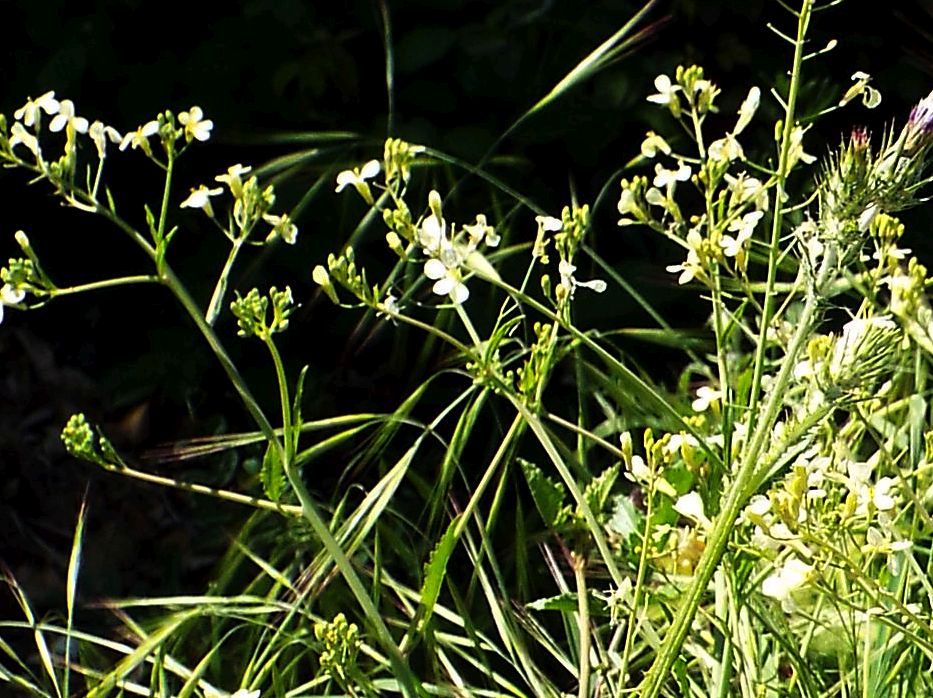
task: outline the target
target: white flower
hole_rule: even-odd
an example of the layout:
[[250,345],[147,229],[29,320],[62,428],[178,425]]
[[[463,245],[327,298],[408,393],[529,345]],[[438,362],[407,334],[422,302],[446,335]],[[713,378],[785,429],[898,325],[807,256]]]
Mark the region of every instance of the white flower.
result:
[[34,100],[30,98],[24,106],[14,112],[14,118],[21,120],[25,126],[32,127],[40,114],[40,110],[45,112],[49,115],[55,114],[59,111],[60,103],[54,99],[54,91],[49,91]]
[[757,210],[768,210],[769,201],[767,191],[761,181],[754,177],[749,177],[743,171],[737,176],[733,176],[727,173],[725,177],[732,195],[732,204],[741,204],[753,199]]
[[122,138],[121,134],[111,126],[107,126],[98,120],[89,125],[88,133],[95,144],[98,153],[99,159],[103,160],[106,155],[106,147],[108,139],[111,143],[118,144],[121,142]]
[[261,693],[259,689],[255,689],[251,690],[245,688],[241,688],[234,693],[229,696],[229,698],[261,698]]
[[676,182],[689,180],[691,173],[691,168],[680,160],[677,170],[667,170],[660,164],[656,164],[655,169],[656,174],[653,183],[655,187],[660,187],[673,186]]
[[739,135],[751,121],[759,105],[761,92],[757,86],[753,86],[749,92],[739,109],[737,122],[732,132],[733,135]]
[[676,98],[676,92],[680,91],[681,87],[673,83],[667,75],[662,74],[656,77],[654,81],[655,88],[658,90],[658,93],[647,97],[647,101],[659,104],[669,104],[672,100]]
[[449,266],[437,258],[431,258],[425,262],[424,272],[427,277],[435,282],[432,290],[435,294],[443,296],[450,296],[453,302],[458,305],[466,301],[469,296],[469,290],[462,281],[457,265]]
[[148,138],[156,134],[159,129],[158,121],[152,120],[138,127],[135,131],[127,133],[123,138],[118,149],[123,151],[130,146],[134,149],[141,146],[147,153],[149,148],[148,142]]
[[722,391],[713,388],[709,386],[702,386],[697,389],[696,398],[692,403],[692,409],[697,412],[703,412],[707,410],[712,402],[719,400],[723,397]]
[[813,570],[812,566],[800,561],[796,556],[791,556],[784,563],[781,568],[766,578],[762,584],[762,593],[781,602],[784,612],[790,612],[795,608],[791,597],[793,592],[804,586],[808,581]]
[[66,99],[61,101],[57,115],[52,120],[49,125],[49,130],[53,132],[59,132],[67,126],[72,128],[79,133],[86,133],[89,127],[89,123],[87,119],[83,117],[78,117],[75,112],[74,103],[70,100]]
[[335,192],[339,193],[348,186],[353,186],[367,203],[372,204],[373,200],[369,185],[366,180],[374,178],[381,171],[381,162],[377,160],[370,160],[360,167],[349,170],[344,170],[337,175]]
[[217,188],[211,189],[202,184],[197,188],[192,188],[190,194],[180,205],[181,208],[195,208],[202,209],[208,216],[213,217],[214,215],[210,201],[210,197],[215,196],[223,192],[222,188]]
[[[274,227],[269,237],[279,237],[286,243],[290,245],[295,244],[298,231],[297,227],[287,214],[278,215],[268,214],[263,214],[263,219]],[[218,189],[213,191],[219,192],[222,190]]]
[[584,287],[599,293],[605,292],[607,286],[606,281],[596,279],[584,282],[579,281],[573,277],[573,273],[578,269],[568,261],[561,259],[559,263],[558,270],[561,280],[560,285],[564,287],[572,298],[577,287]]
[[38,140],[35,135],[28,132],[21,122],[14,122],[11,128],[10,137],[8,142],[11,150],[18,144],[24,144],[33,154],[37,160],[41,160],[41,151]]
[[206,141],[210,138],[210,133],[214,125],[212,120],[203,118],[204,114],[201,108],[197,106],[192,106],[187,112],[181,112],[178,116],[179,121],[185,128],[185,134],[186,138],[189,142],[193,139],[200,141]]
[[872,490],[872,501],[875,507],[880,511],[891,511],[895,506],[895,500],[890,494],[891,489],[896,483],[895,479],[890,477],[882,477],[877,482]]
[[679,497],[673,506],[674,510],[686,518],[690,519],[705,528],[708,528],[711,524],[710,520],[705,515],[703,502],[701,496],[698,492],[693,491]]
[[867,108],[872,109],[879,105],[882,98],[880,93],[877,89],[870,87],[868,83],[871,79],[870,75],[862,71],[857,71],[850,76],[854,83],[846,92],[840,101],[838,106],[843,106],[861,94],[863,103]]
[[678,284],[683,285],[688,283],[695,278],[702,269],[698,255],[694,250],[689,250],[687,258],[683,264],[666,266],[666,271],[673,273],[679,273]]
[[650,478],[651,474],[651,470],[646,464],[643,458],[637,454],[631,455],[630,468],[630,472],[625,474],[627,479],[638,482],[647,482]]
[[551,232],[558,232],[563,229],[563,224],[560,219],[549,216],[536,216],[536,221],[540,230]]
[[430,254],[435,254],[439,252],[443,244],[447,242],[446,237],[446,222],[441,218],[440,220],[433,212],[423,220],[418,231],[418,244]]
[[729,235],[722,236],[720,243],[726,257],[737,257],[744,249],[746,244],[751,237],[755,227],[764,215],[762,211],[755,211],[746,214],[740,218],[730,222],[728,229],[733,232],[738,232],[738,235],[734,237]]
[[649,131],[641,145],[641,152],[643,156],[650,159],[655,157],[659,151],[667,155],[671,155],[671,148],[663,138],[652,131]]
[[737,159],[744,160],[744,151],[741,145],[734,135],[730,133],[723,138],[715,141],[711,143],[708,149],[708,154],[711,159],[720,162],[730,162]]
[[226,174],[219,175],[215,177],[215,181],[223,183],[227,185],[235,199],[241,199],[243,192],[243,187],[242,176],[251,172],[251,167],[245,166],[238,163],[229,167]]
[[816,157],[803,151],[803,141],[804,129],[798,126],[794,128],[791,134],[790,145],[788,157],[788,168],[791,168],[799,161],[805,164],[811,164],[816,161]]
[[2,322],[4,314],[4,306],[17,304],[23,301],[26,295],[24,290],[20,289],[16,289],[9,284],[4,284],[0,289],[0,322]]

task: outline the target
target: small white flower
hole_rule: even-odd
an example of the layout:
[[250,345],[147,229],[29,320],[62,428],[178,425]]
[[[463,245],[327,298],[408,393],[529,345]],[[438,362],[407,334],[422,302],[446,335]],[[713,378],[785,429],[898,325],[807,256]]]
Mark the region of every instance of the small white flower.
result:
[[669,156],[672,152],[670,147],[664,139],[653,131],[649,131],[641,145],[641,152],[643,156],[650,159],[655,157],[659,151]]
[[676,98],[676,93],[681,90],[680,86],[673,83],[667,75],[662,74],[656,77],[654,81],[655,88],[658,90],[658,93],[647,97],[647,101],[659,104],[669,104],[672,100]]
[[563,229],[563,224],[560,219],[549,216],[536,216],[536,221],[541,230],[549,232],[558,232]]
[[0,289],[0,322],[2,322],[4,314],[4,307],[7,305],[14,305],[23,301],[26,295],[24,290],[14,288],[9,284],[4,284]]
[[453,302],[458,305],[466,301],[469,296],[469,290],[463,283],[457,266],[448,266],[438,258],[431,258],[425,262],[424,272],[427,277],[436,281],[432,289],[435,294],[443,296],[450,296]]
[[259,689],[255,689],[251,690],[245,688],[241,688],[234,693],[229,696],[229,698],[261,698],[261,693]]
[[121,142],[122,138],[121,134],[111,126],[107,126],[98,120],[89,125],[88,134],[95,144],[98,153],[99,159],[103,160],[106,155],[106,147],[108,139],[111,143],[118,144]]
[[626,473],[626,477],[632,481],[641,482],[646,482],[650,479],[651,473],[650,469],[646,464],[643,458],[637,454],[631,455],[631,462],[630,473]]
[[366,180],[371,179],[378,175],[381,169],[381,162],[377,160],[370,160],[360,167],[348,170],[344,170],[337,175],[335,192],[339,193],[348,186],[353,186],[367,203],[372,204],[373,200],[369,185]]
[[568,261],[561,259],[559,263],[558,270],[561,280],[560,285],[564,287],[572,298],[577,287],[584,287],[599,293],[605,292],[607,286],[606,282],[598,279],[582,282],[575,279],[573,275],[577,268]]
[[732,132],[733,135],[739,135],[750,122],[758,108],[760,101],[761,90],[756,86],[749,89],[749,92],[739,109],[737,122]]
[[692,403],[692,409],[697,412],[703,412],[707,410],[712,402],[719,400],[723,397],[722,391],[713,388],[709,386],[702,386],[697,389],[696,398]]
[[190,142],[193,139],[203,142],[208,140],[212,129],[214,125],[212,120],[203,118],[204,116],[202,109],[197,106],[192,106],[187,112],[181,112],[178,116],[179,121],[184,127],[186,139]]
[[673,506],[674,510],[686,518],[690,519],[704,528],[708,528],[711,524],[710,520],[706,517],[702,498],[698,492],[693,491],[679,497]]
[[816,157],[803,151],[803,138],[805,130],[799,126],[794,128],[791,134],[790,147],[788,157],[788,167],[791,168],[799,161],[805,164],[811,164],[816,161]]
[[794,608],[792,593],[804,586],[809,580],[814,567],[801,561],[796,556],[792,556],[784,562],[781,568],[774,572],[762,582],[762,593],[781,602],[783,609],[787,612],[791,612]]
[[127,133],[123,138],[118,149],[123,151],[130,146],[134,149],[141,146],[145,151],[149,151],[148,138],[156,134],[159,129],[158,121],[152,120],[138,127],[135,131]]
[[654,186],[658,188],[672,186],[679,181],[681,182],[689,180],[691,173],[691,168],[683,162],[679,161],[677,170],[668,170],[660,164],[656,164],[655,169],[656,174],[653,181]]
[[745,159],[744,151],[741,145],[734,135],[730,133],[723,138],[715,141],[711,143],[708,149],[708,154],[711,159],[720,162],[728,162]]
[[428,254],[435,254],[439,252],[443,244],[447,242],[446,235],[446,222],[432,213],[423,220],[418,231],[418,243]]
[[197,188],[192,188],[190,194],[180,205],[181,208],[195,208],[202,209],[209,217],[214,217],[214,215],[210,201],[210,197],[218,195],[223,192],[222,188],[217,188],[211,189],[202,184]]
[[736,257],[744,250],[753,233],[755,227],[764,215],[762,211],[756,211],[745,214],[741,217],[730,222],[728,229],[739,234],[734,237],[729,235],[723,235],[720,242],[724,254],[728,257]]
[[670,265],[666,267],[667,271],[673,273],[679,273],[678,284],[683,285],[688,283],[695,278],[702,270],[699,257],[695,251],[690,250],[684,263],[677,265]]
[[863,103],[867,108],[872,109],[876,107],[880,104],[882,98],[880,92],[868,84],[871,79],[870,75],[862,71],[857,71],[850,76],[854,83],[847,91],[839,102],[839,106],[843,106],[861,94]]
[[53,118],[49,125],[49,130],[53,132],[57,132],[69,126],[79,133],[86,133],[89,127],[89,123],[87,119],[83,117],[78,117],[75,112],[74,103],[70,100],[66,99],[61,101],[57,115]]
[[229,188],[232,194],[235,199],[241,199],[243,192],[243,187],[242,176],[251,172],[252,167],[244,166],[238,163],[229,167],[226,174],[219,175],[215,177],[215,181],[226,184]]
[[11,150],[17,145],[21,144],[27,147],[33,154],[37,160],[41,160],[41,151],[37,137],[26,130],[22,123],[16,121],[12,126],[8,143]]
[[882,477],[877,482],[872,490],[872,501],[875,507],[880,511],[891,511],[895,506],[895,499],[891,496],[890,491],[897,481],[893,478],[889,477]]
[[[269,237],[279,237],[287,244],[292,245],[296,242],[298,230],[296,224],[291,220],[287,214],[278,215],[268,214],[263,214],[263,219],[274,227]],[[213,191],[219,192],[222,190],[218,189]]]
[[35,99],[29,99],[25,105],[14,112],[14,118],[22,121],[25,126],[32,127],[40,114],[40,110],[46,112],[46,114],[51,115],[58,113],[61,104],[54,98],[55,92],[49,91]]

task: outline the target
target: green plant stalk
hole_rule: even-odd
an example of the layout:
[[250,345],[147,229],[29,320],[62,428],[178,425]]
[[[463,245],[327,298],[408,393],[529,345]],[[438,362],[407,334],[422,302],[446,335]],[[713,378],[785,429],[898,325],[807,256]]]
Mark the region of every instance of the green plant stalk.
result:
[[209,325],[213,326],[219,316],[222,309],[222,305],[228,286],[228,279],[236,259],[245,241],[245,237],[238,237],[234,241],[223,268],[216,284],[205,315],[206,320]]
[[573,558],[572,563],[575,578],[578,607],[579,655],[579,677],[578,698],[586,698],[589,694],[589,685],[591,669],[590,664],[590,646],[591,642],[590,627],[589,602],[585,571],[585,557],[571,553]]
[[802,0],[802,6],[799,14],[792,69],[784,119],[778,169],[775,179],[774,213],[768,253],[768,264],[767,275],[759,334],[756,350],[748,409],[748,429],[754,430],[757,419],[767,344],[767,332],[772,318],[775,299],[775,287],[780,249],[780,238],[784,215],[784,199],[786,182],[789,172],[789,157],[796,113],[796,106],[801,78],[804,42],[812,9],[812,0]]
[[123,285],[139,284],[146,283],[160,283],[161,279],[155,275],[132,275],[72,286],[64,288],[55,288],[48,292],[51,297],[71,295],[85,292],[105,289]]
[[280,354],[271,338],[266,338],[266,343],[273,361],[279,386],[283,417],[283,434],[284,448],[277,438],[275,442],[287,478],[301,505],[304,516],[334,561],[387,653],[404,695],[409,696],[418,696],[424,693],[418,689],[416,680],[368,592],[362,583],[345,552],[332,535],[328,526],[318,512],[294,459],[294,436],[291,432],[291,411],[286,376]]
[[701,601],[725,551],[740,512],[759,484],[759,474],[769,469],[769,462],[759,462],[759,457],[780,411],[785,391],[791,379],[797,357],[807,341],[818,313],[819,301],[818,289],[822,288],[836,265],[836,257],[831,246],[827,246],[827,250],[814,285],[809,291],[798,321],[798,326],[789,346],[762,415],[744,453],[741,464],[707,541],[707,545],[684,599],[667,633],[657,656],[641,686],[640,698],[657,698],[680,651]]
[[[219,361],[247,410],[285,465],[285,473],[301,504],[302,513],[330,555],[373,626],[379,640],[384,646],[402,687],[404,696],[423,696],[416,680],[351,563],[318,512],[296,466],[287,462],[283,446],[270,422],[246,385],[238,370],[187,289],[161,255],[160,250],[154,247],[128,223],[90,197],[85,197],[94,210],[105,217],[130,236],[156,264],[161,281],[175,296],[189,315]],[[283,431],[283,438],[292,438],[287,431]],[[277,365],[277,375],[283,369]],[[171,171],[170,166],[167,170],[167,180]],[[163,204],[163,214],[167,208]],[[167,181],[165,192],[169,189]]]

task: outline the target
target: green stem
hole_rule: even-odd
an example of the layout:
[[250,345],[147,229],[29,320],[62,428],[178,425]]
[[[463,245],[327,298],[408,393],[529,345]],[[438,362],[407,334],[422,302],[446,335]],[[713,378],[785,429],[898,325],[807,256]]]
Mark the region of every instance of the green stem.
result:
[[228,286],[228,279],[233,266],[246,238],[241,237],[235,239],[223,268],[216,284],[207,310],[205,314],[206,321],[210,326],[214,325],[222,309],[222,305]]
[[147,283],[160,283],[161,279],[155,275],[135,275],[82,284],[65,288],[55,288],[48,293],[53,297],[71,295],[84,292],[104,289],[124,285]]
[[750,394],[748,414],[748,428],[752,431],[757,420],[763,372],[767,347],[767,334],[772,316],[775,299],[775,286],[780,248],[780,239],[784,215],[784,199],[786,182],[790,167],[789,157],[795,123],[797,98],[801,79],[801,68],[803,60],[804,39],[808,28],[812,7],[812,0],[803,0],[802,7],[798,17],[798,24],[790,83],[785,112],[774,199],[774,212],[768,256],[768,270]]
[[707,542],[706,548],[682,603],[667,633],[653,665],[641,686],[640,698],[657,698],[676,660],[703,597],[725,551],[740,512],[759,484],[759,475],[770,467],[769,462],[758,462],[766,440],[771,437],[773,428],[783,403],[785,391],[792,377],[797,358],[809,337],[817,314],[819,303],[818,289],[822,288],[836,266],[836,254],[828,247],[818,275],[807,295],[806,301],[799,317],[796,331],[788,347],[762,415],[743,455],[743,459]]
[[585,572],[585,558],[572,553],[572,563],[574,571],[578,608],[579,656],[579,677],[578,698],[586,698],[589,694],[589,686],[591,669],[590,664],[590,651],[591,645],[590,626],[589,603]]

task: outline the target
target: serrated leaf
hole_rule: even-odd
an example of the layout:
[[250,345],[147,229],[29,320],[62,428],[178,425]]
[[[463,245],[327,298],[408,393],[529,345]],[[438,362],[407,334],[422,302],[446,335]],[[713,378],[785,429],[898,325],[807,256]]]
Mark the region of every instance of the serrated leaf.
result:
[[[526,604],[526,608],[533,611],[557,611],[569,613],[576,613],[578,609],[577,593],[573,592],[568,592],[555,596],[536,600]],[[606,602],[602,599],[592,590],[588,590],[588,598],[591,615],[597,615],[604,616],[609,614]]]
[[463,514],[459,514],[451,521],[443,535],[431,553],[428,561],[424,567],[424,579],[420,594],[423,613],[420,625],[421,629],[426,625],[431,616],[440,593],[441,586],[446,575],[447,565],[457,541],[457,530]]
[[285,488],[286,482],[286,478],[283,465],[276,450],[270,442],[267,448],[263,458],[262,466],[260,472],[260,479],[265,493],[268,498],[274,502],[278,502],[281,495]]
[[563,520],[563,505],[565,497],[565,489],[563,484],[549,478],[534,464],[523,459],[518,459],[521,466],[536,506],[543,520],[548,527],[556,529]]
[[626,539],[634,533],[637,533],[641,528],[640,523],[642,516],[629,497],[622,495],[617,495],[613,500],[612,512],[609,521],[607,525],[610,530]]
[[610,498],[612,489],[618,477],[620,470],[620,465],[616,464],[604,470],[601,474],[590,481],[584,490],[584,498],[590,508],[594,514],[599,515],[605,508]]

